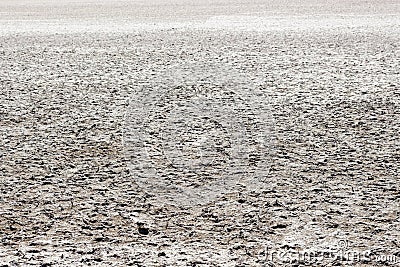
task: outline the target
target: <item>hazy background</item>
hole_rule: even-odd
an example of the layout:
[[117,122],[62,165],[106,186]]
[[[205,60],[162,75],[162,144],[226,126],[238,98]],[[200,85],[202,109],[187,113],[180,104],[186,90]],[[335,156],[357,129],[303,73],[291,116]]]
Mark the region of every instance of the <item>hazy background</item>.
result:
[[179,0],[169,1],[103,1],[75,1],[71,0],[63,1],[20,1],[4,1],[0,2],[0,32],[54,32],[89,31],[131,31],[145,28],[186,27],[221,28],[255,30],[297,29],[299,28],[365,26],[365,25],[394,27],[394,22],[399,20],[400,2],[395,0],[373,1],[318,1],[314,0],[302,1],[280,1],[276,0],[266,1],[257,0],[211,1],[202,0],[198,1]]

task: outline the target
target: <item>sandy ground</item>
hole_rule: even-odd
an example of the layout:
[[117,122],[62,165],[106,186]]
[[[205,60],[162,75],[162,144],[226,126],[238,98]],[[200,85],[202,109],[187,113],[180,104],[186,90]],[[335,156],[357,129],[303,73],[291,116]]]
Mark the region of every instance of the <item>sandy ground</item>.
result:
[[[10,1],[0,0],[0,236],[0,265],[8,266],[284,266],[398,266],[400,262],[399,220],[400,42],[400,7],[397,1],[271,1],[136,1],[29,1]],[[174,82],[175,91],[167,105],[157,106],[157,101],[169,94],[167,78],[188,70],[182,67],[194,68],[191,81],[210,81],[195,96],[211,91],[214,97],[221,79],[233,80],[234,94],[239,94],[243,84],[259,93],[257,99],[244,97],[242,113],[222,100],[208,96],[209,103],[230,108],[234,115],[218,121],[223,125],[240,115],[240,121],[253,118],[241,126],[248,135],[242,139],[251,143],[253,136],[266,137],[267,147],[257,149],[255,159],[234,161],[228,145],[236,128],[219,132],[206,121],[183,132],[176,120],[185,110],[173,114],[169,108],[194,99],[186,80]],[[166,140],[179,142],[191,134],[196,126],[204,133],[210,133],[208,145],[217,144],[228,151],[226,158],[214,155],[205,167],[174,154],[164,158],[153,153],[141,153],[151,144],[156,147]],[[220,186],[205,187],[204,177],[227,179],[237,173],[235,168],[247,174],[247,179],[230,184],[223,193]],[[207,188],[210,198],[203,195],[194,202],[187,201],[199,188]],[[254,183],[254,166],[262,170],[260,183]],[[155,172],[142,176],[149,163]],[[150,128],[166,124],[164,118],[170,118],[168,127]],[[169,188],[165,189],[165,181],[180,188]],[[169,189],[177,196],[172,202]]]

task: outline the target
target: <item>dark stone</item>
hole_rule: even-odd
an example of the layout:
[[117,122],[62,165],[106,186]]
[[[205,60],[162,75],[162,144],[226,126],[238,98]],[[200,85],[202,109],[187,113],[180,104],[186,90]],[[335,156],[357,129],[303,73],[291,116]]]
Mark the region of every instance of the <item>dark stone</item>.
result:
[[94,241],[99,242],[105,242],[111,240],[109,238],[105,237],[96,237],[94,240]]
[[283,224],[278,224],[271,227],[274,229],[283,229],[287,227],[289,225]]
[[148,235],[149,233],[149,229],[148,228],[140,227],[139,226],[138,230],[140,234],[144,235]]

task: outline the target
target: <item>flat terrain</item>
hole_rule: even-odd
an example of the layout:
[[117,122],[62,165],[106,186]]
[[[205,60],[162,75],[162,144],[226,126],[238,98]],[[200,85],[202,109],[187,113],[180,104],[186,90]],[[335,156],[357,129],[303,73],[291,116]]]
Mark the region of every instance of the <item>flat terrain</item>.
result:
[[[400,262],[399,176],[400,86],[400,5],[397,1],[288,1],[109,1],[0,1],[0,266],[282,266],[397,266]],[[235,157],[237,140],[242,141],[245,158]],[[218,182],[225,179],[233,180],[224,187]],[[317,256],[304,259],[304,251]],[[186,146],[175,149],[182,142]]]

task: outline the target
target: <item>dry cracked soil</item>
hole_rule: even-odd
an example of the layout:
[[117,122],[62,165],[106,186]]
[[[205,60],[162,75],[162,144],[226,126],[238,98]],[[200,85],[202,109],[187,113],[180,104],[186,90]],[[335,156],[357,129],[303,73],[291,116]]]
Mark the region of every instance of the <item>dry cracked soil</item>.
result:
[[399,176],[400,86],[400,2],[393,0],[369,1],[263,1],[259,0],[179,1],[46,1],[0,0],[0,266],[400,266]]

